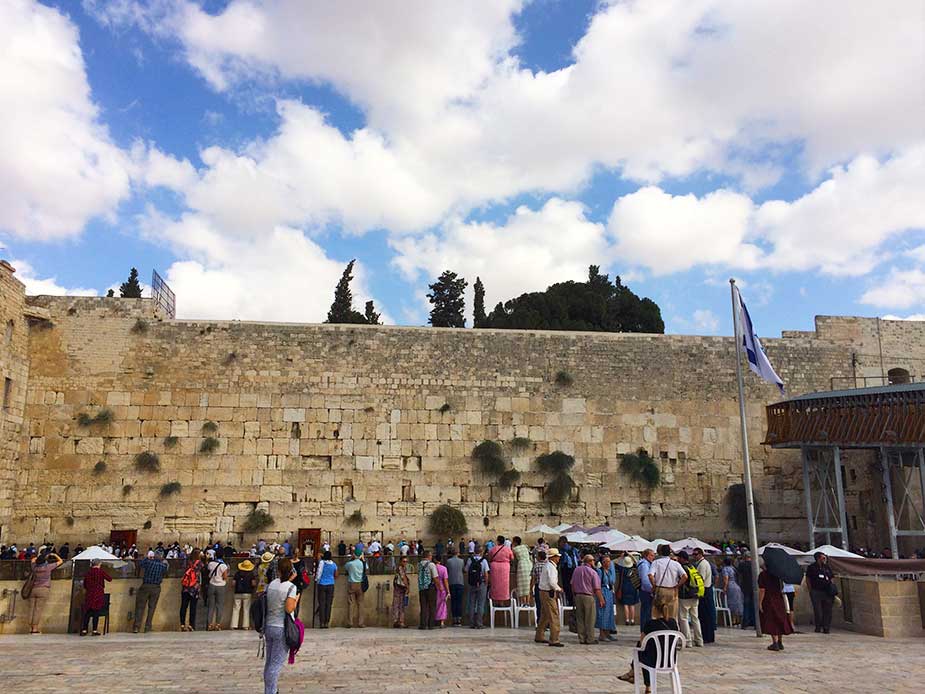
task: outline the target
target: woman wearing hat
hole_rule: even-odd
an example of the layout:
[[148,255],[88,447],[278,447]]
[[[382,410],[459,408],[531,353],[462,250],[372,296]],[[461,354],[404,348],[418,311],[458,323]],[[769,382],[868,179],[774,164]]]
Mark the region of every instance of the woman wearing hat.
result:
[[267,585],[273,580],[273,570],[275,555],[270,551],[265,551],[260,558],[260,563],[256,569],[257,579],[255,593],[259,595],[266,591]]
[[626,554],[619,560],[618,567],[617,590],[620,604],[623,605],[625,622],[628,625],[635,625],[635,606],[640,600],[636,583],[632,579],[637,570],[632,558],[629,554]]
[[[254,565],[250,560],[246,559],[239,564],[234,579],[234,599],[231,622],[231,629],[250,629],[249,617],[251,598],[256,586],[256,576],[254,570]],[[239,627],[239,619],[244,623]],[[239,617],[243,612],[243,618]]]

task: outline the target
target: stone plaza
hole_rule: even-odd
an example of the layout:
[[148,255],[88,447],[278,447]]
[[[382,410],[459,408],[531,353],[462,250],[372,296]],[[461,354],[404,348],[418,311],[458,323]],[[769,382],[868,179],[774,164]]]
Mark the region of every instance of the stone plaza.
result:
[[[627,670],[637,632],[621,626],[617,643],[579,646],[573,634],[564,634],[565,649],[554,649],[532,643],[532,630],[501,628],[493,630],[448,629],[422,632],[412,628],[402,631],[381,628],[309,630],[294,666],[285,665],[280,682],[280,693],[308,691],[393,692],[427,691],[432,692],[633,692],[633,687],[615,678]],[[257,637],[254,632],[195,633],[153,632],[144,636],[115,632],[99,638],[56,635],[3,637],[1,661],[8,690],[22,694],[61,688],[91,687],[96,691],[125,694],[159,692],[262,692],[262,661],[257,656]],[[684,691],[720,694],[845,692],[920,693],[925,675],[925,652],[921,639],[883,639],[837,631],[826,637],[811,633],[788,636],[784,653],[767,652],[768,638],[757,639],[752,631],[720,628],[714,645],[684,651],[679,661]]]

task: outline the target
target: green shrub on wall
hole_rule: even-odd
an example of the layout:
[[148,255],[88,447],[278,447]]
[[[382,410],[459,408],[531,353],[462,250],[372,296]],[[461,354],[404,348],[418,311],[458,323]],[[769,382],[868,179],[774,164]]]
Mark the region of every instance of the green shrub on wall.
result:
[[635,454],[624,454],[620,463],[620,469],[635,481],[651,489],[659,486],[661,479],[660,468],[646,450],[640,448]]
[[460,510],[445,504],[443,504],[433,511],[428,518],[428,526],[431,536],[446,538],[462,536],[468,533],[468,527],[464,516]]
[[244,531],[250,533],[257,533],[269,529],[274,523],[273,517],[266,511],[259,509],[254,509],[246,517],[244,523]]

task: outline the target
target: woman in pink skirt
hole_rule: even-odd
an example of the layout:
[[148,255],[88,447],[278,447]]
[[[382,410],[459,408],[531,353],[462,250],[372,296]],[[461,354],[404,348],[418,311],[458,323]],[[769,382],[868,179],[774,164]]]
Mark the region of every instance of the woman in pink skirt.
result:
[[512,549],[506,544],[504,536],[498,535],[497,544],[488,552],[486,557],[490,565],[490,576],[489,597],[495,603],[506,604],[511,599],[510,580],[511,563],[514,557]]
[[448,612],[447,603],[450,592],[448,582],[448,571],[441,556],[434,559],[437,571],[436,589],[437,587],[436,600],[435,620],[441,629],[444,627],[444,621],[447,617]]

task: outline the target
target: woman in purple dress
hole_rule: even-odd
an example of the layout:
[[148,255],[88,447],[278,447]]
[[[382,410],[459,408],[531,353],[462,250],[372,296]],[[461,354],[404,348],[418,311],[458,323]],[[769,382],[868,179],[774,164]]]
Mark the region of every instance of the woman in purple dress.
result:
[[447,617],[447,603],[450,593],[448,581],[448,571],[443,561],[443,557],[439,557],[434,560],[437,570],[437,575],[436,585],[437,586],[435,620],[441,629],[444,627],[444,621]]

